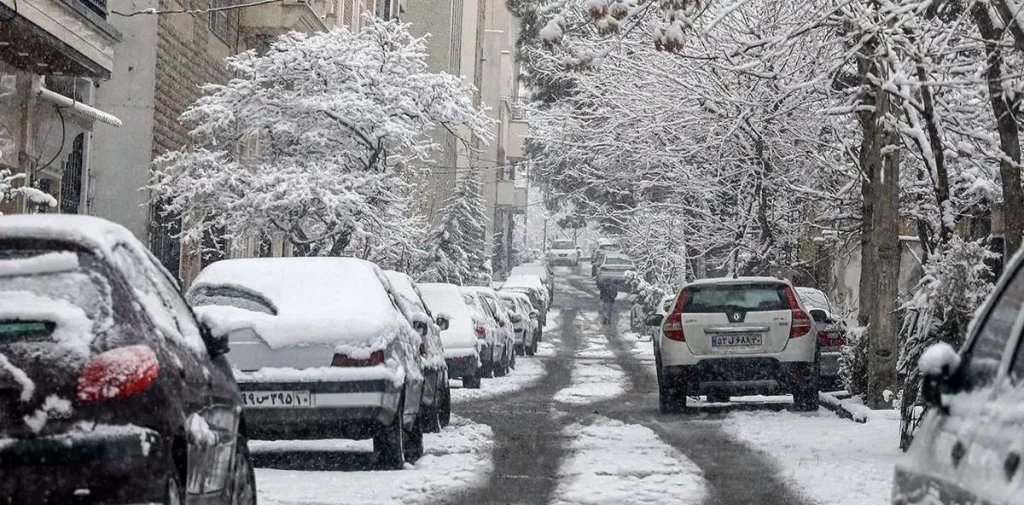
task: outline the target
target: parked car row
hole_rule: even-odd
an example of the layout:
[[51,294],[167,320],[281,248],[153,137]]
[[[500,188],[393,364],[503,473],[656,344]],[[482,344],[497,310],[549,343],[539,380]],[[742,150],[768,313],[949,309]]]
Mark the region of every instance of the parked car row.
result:
[[265,258],[222,260],[205,267],[184,295],[174,279],[125,228],[106,221],[82,216],[24,215],[0,219],[0,430],[0,503],[124,503],[186,503],[202,496],[202,503],[253,504],[256,496],[253,468],[247,446],[247,439],[371,439],[380,466],[397,469],[423,455],[423,433],[438,431],[451,420],[450,378],[462,379],[464,387],[481,387],[481,378],[504,375],[515,366],[516,357],[535,353],[550,300],[549,277],[532,274],[534,266],[526,267],[499,289],[416,283],[411,277],[356,258]]

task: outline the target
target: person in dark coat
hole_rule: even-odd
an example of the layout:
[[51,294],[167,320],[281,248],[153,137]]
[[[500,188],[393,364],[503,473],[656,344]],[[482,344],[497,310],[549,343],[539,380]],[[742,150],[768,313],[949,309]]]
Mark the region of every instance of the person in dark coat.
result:
[[602,304],[601,312],[602,316],[603,324],[609,324],[614,308],[614,303],[618,293],[617,287],[612,282],[603,282],[598,285],[600,297]]

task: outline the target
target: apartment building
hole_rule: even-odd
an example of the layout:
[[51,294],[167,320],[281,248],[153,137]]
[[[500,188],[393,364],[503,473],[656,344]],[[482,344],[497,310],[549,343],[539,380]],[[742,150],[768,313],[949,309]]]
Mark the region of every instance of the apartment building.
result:
[[78,213],[88,210],[83,196],[87,190],[88,153],[91,147],[94,130],[99,134],[116,134],[121,122],[115,117],[92,106],[92,79],[105,79],[112,74],[115,49],[122,35],[109,21],[107,5],[101,0],[0,0],[0,171],[16,175],[15,186],[28,185],[41,190],[51,197],[11,201],[0,208],[1,212],[21,212],[26,211]]

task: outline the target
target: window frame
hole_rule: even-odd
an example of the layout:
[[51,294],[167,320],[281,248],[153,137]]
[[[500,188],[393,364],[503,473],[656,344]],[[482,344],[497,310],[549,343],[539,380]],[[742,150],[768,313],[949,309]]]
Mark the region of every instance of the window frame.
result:
[[[957,375],[963,375],[963,364],[969,364],[973,356],[974,349],[985,323],[989,318],[1008,288],[1018,275],[1024,276],[1024,261],[1017,261],[1012,266],[1012,273],[1004,274],[976,317],[972,330],[966,338],[961,352],[962,364]],[[1024,330],[1024,303],[1019,311],[1012,325],[995,373],[993,377],[993,384],[999,384],[1001,378],[1010,376],[1009,371],[1014,361],[1022,341],[1021,335]],[[1020,282],[1024,282],[1023,277]]]

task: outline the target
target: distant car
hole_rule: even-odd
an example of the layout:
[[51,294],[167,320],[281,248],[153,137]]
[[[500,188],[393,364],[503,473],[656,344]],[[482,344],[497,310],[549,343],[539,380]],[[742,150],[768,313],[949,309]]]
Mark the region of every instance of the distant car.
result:
[[659,389],[659,405],[663,413],[679,412],[686,404],[686,397],[706,394],[711,401],[728,401],[729,394],[756,393],[761,394],[792,393],[796,410],[810,411],[818,409],[819,350],[813,321],[789,281],[773,278],[740,277],[697,281],[684,286],[677,296],[671,311],[664,318],[659,314],[650,315],[648,325],[658,326],[655,336],[655,351]]
[[839,359],[842,348],[846,342],[847,327],[845,323],[836,315],[828,298],[823,292],[817,289],[806,287],[797,287],[795,289],[815,322],[815,331],[819,341],[821,355],[820,372],[823,385],[835,386],[839,381]]
[[379,465],[400,470],[406,461],[416,461],[423,452],[423,432],[420,418],[424,376],[420,347],[423,335],[414,330],[397,305],[398,296],[381,270],[372,263],[355,258],[305,257],[219,260],[202,270],[187,294],[203,321],[229,332],[232,346],[231,363],[242,393],[246,425],[252,436],[265,440],[330,438],[371,439]]
[[488,378],[505,373],[504,359],[511,350],[511,346],[506,331],[500,327],[495,316],[478,288],[460,287],[464,302],[470,311],[475,333],[481,342],[480,352],[481,364],[478,374],[479,377]]
[[555,240],[551,245],[546,256],[548,263],[554,265],[565,264],[577,266],[581,255],[579,250],[571,240]]
[[520,292],[525,294],[530,298],[532,306],[538,313],[538,327],[535,331],[537,341],[543,340],[543,329],[546,325],[549,306],[549,299],[546,291],[538,277],[530,275],[519,275],[514,277],[510,277],[502,284],[501,291],[507,291]]
[[621,254],[608,253],[602,257],[601,261],[598,265],[597,277],[596,281],[598,285],[602,285],[609,284],[619,289],[625,288],[625,276],[626,272],[634,269],[635,267],[631,259]]
[[394,271],[384,271],[385,275],[390,282],[396,297],[396,301],[400,310],[410,323],[423,336],[419,351],[423,359],[424,387],[422,397],[421,421],[425,432],[431,433],[438,432],[443,427],[449,425],[451,414],[451,399],[448,370],[443,344],[440,336],[442,324],[451,322],[439,315],[436,320],[430,309],[426,304],[418,287],[409,275]]
[[905,456],[895,467],[892,500],[893,505],[967,504],[1018,505],[1024,500],[1024,471],[1021,432],[1024,425],[1024,401],[1021,394],[1024,377],[1024,339],[1021,331],[1024,311],[1024,257],[1019,254],[1010,261],[989,299],[975,314],[962,349],[958,352],[947,344],[938,344],[924,351],[918,365],[922,375],[921,395],[927,410]]
[[494,370],[494,375],[500,377],[508,374],[510,370],[515,368],[516,362],[516,355],[514,351],[515,335],[514,327],[507,311],[497,294],[492,288],[482,287],[469,287],[464,288],[475,292],[483,303],[484,308],[496,324],[498,338],[503,340],[502,352]]
[[622,251],[618,244],[608,242],[604,242],[599,244],[592,255],[591,260],[591,276],[596,277],[598,273],[598,267],[603,261],[606,254],[620,252]]
[[0,216],[0,503],[63,504],[191,503],[256,504],[256,486],[247,444],[240,394],[224,355],[229,351],[226,338],[198,323],[175,282],[126,228],[94,217],[55,215]]
[[542,285],[547,288],[547,294],[546,298],[548,303],[553,302],[554,292],[554,276],[550,266],[551,265],[538,263],[526,263],[512,268],[509,273],[509,278],[528,276],[535,276],[540,280]]
[[533,356],[537,349],[536,331],[538,327],[538,313],[533,307],[528,295],[524,293],[512,291],[499,291],[498,295],[508,310],[515,330],[516,338],[514,348],[516,353],[520,356],[524,355]]
[[435,313],[441,325],[441,337],[444,348],[445,359],[450,377],[461,379],[465,388],[479,388],[481,384],[479,372],[481,365],[480,350],[482,346],[482,337],[478,338],[470,309],[465,303],[460,287],[451,284],[431,283],[422,283],[418,286],[425,302]]

